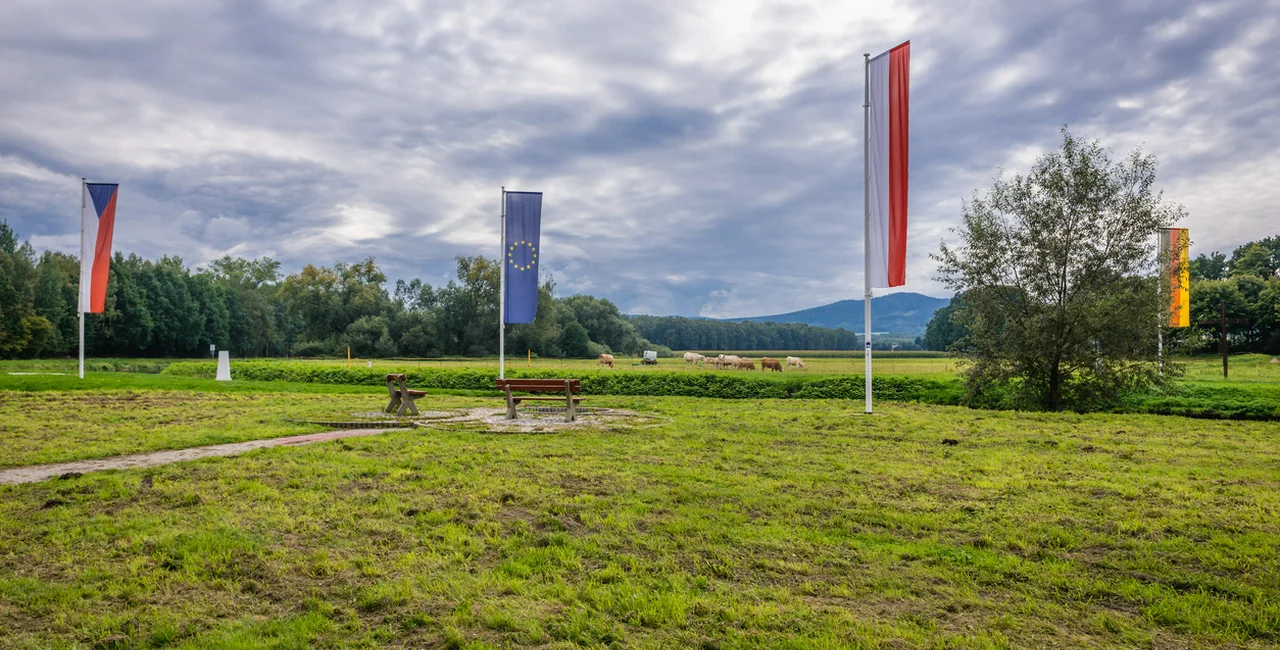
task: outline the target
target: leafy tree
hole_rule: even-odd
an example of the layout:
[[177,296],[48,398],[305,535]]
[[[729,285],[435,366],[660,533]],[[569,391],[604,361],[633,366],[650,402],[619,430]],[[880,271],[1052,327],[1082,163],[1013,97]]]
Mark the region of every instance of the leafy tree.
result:
[[1273,261],[1272,252],[1260,242],[1255,242],[1236,250],[1231,267],[1231,276],[1235,277],[1247,275],[1265,279],[1273,277],[1276,270],[1280,265]]
[[626,354],[640,353],[640,337],[632,323],[624,318],[615,304],[606,299],[601,299],[586,295],[574,295],[563,300],[562,304],[565,309],[561,319],[576,321],[587,330],[590,340],[604,345],[613,350]]
[[590,341],[586,328],[575,320],[566,325],[561,329],[560,346],[566,357],[573,358],[586,358],[592,356],[589,349]]
[[961,294],[956,294],[947,305],[937,310],[927,325],[924,340],[924,347],[930,350],[943,351],[949,351],[962,342],[968,334],[968,329],[960,319],[955,318],[956,312],[963,307],[964,301]]
[[1153,327],[1161,304],[1156,288],[1149,238],[1158,228],[1170,226],[1185,214],[1182,207],[1167,201],[1154,188],[1157,165],[1155,158],[1136,151],[1117,163],[1099,143],[1078,141],[1064,126],[1060,150],[1040,156],[1027,175],[996,180],[991,190],[966,202],[958,232],[963,244],[957,247],[942,245],[937,256],[940,280],[966,297],[959,316],[970,331],[965,353],[974,362],[965,373],[970,400],[983,399],[993,386],[1008,390],[1015,404],[1056,410],[1067,408],[1086,410],[1114,402],[1125,392],[1162,381],[1156,372]]
[[390,341],[387,320],[380,316],[363,316],[348,326],[345,333],[353,355],[362,357],[379,356],[395,356],[395,352],[385,355],[379,355],[377,348],[380,340],[385,337]]
[[78,318],[77,314],[79,279],[78,275],[79,261],[68,255],[47,251],[42,254],[38,263],[34,307],[36,313],[46,318],[53,326],[48,345],[44,348],[44,354],[55,355],[75,353],[78,346]]
[[1189,273],[1192,279],[1220,280],[1228,277],[1228,260],[1225,254],[1218,252],[1214,252],[1208,255],[1200,254],[1189,263]]
[[[1247,243],[1234,249],[1229,266],[1233,275],[1237,274],[1237,267],[1241,273],[1254,275],[1265,278],[1276,277],[1276,270],[1280,268],[1280,235],[1274,235],[1252,242]],[[1259,246],[1262,250],[1258,251]]]

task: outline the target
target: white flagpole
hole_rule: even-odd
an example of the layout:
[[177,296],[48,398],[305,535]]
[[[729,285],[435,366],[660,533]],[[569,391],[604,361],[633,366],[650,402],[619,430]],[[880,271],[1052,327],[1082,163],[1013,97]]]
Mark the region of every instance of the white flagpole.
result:
[[869,158],[869,53],[864,53],[864,353],[865,413],[872,414],[872,359],[871,326],[871,303],[872,293],[870,284],[871,262],[870,245]]
[[81,268],[80,272],[79,293],[77,300],[77,308],[79,319],[79,352],[78,375],[80,379],[84,379],[84,311],[85,307],[83,298],[85,277],[84,266],[85,247],[84,242],[84,211],[86,206],[85,193],[85,178],[82,177],[82,192],[80,240],[80,263]]
[[499,350],[500,364],[499,379],[505,379],[505,272],[506,247],[505,238],[505,186],[502,186],[501,191],[500,244],[500,253],[498,259],[500,266],[500,283]]

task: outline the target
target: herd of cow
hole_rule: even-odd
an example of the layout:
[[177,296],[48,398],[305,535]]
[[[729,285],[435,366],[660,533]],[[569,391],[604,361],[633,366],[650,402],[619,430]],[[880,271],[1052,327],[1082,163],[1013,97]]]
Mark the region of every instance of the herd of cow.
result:
[[[720,369],[755,370],[756,366],[752,358],[721,354],[711,357],[693,352],[685,352],[684,357],[685,364],[698,365]],[[763,357],[760,360],[760,371],[771,370],[779,372],[783,371],[783,361],[775,358]],[[788,355],[785,359],[786,367],[790,369],[805,370],[806,366],[801,358]],[[597,366],[614,367],[614,357],[610,354],[600,354]]]

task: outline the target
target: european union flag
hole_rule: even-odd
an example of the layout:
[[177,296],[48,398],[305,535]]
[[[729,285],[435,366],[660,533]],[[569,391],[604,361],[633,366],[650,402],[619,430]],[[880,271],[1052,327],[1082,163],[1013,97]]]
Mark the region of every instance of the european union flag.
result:
[[535,318],[537,309],[538,287],[539,242],[542,192],[505,192],[505,212],[506,216],[504,261],[506,272],[504,296],[506,323],[531,323]]

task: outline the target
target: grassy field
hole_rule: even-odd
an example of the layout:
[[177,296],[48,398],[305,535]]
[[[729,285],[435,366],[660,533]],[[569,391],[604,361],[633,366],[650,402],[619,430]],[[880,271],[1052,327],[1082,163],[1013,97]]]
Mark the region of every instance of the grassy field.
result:
[[[925,378],[947,378],[955,375],[963,363],[955,358],[918,356],[925,353],[898,352],[894,353],[879,352],[873,355],[874,374],[911,376]],[[389,371],[419,368],[476,368],[497,369],[497,358],[447,358],[443,359],[355,359],[350,362],[352,367],[368,366]],[[813,374],[863,374],[864,362],[860,353],[827,351],[797,353],[806,361],[807,371],[787,371]],[[1272,364],[1268,355],[1243,354],[1231,356],[1230,381],[1248,383],[1280,383],[1280,363]],[[514,357],[507,360],[508,368],[588,371],[600,368],[595,360],[579,359],[555,359]],[[174,360],[140,359],[90,359],[86,361],[89,371],[115,371],[158,372]],[[1186,369],[1185,380],[1201,382],[1222,382],[1221,357],[1201,356],[1175,359]],[[74,374],[77,368],[75,359],[0,361],[0,372],[48,372]],[[691,372],[709,372],[713,370],[686,364],[680,357],[659,359],[657,366],[641,366],[638,359],[619,356],[614,369],[631,371],[684,370]],[[344,359],[290,360],[292,362],[344,367],[349,363]],[[762,356],[786,357],[786,351],[741,352],[757,360]],[[757,373],[777,377],[780,373]],[[719,372],[746,372],[724,370]]]
[[[734,648],[1275,647],[1280,641],[1280,429],[1271,423],[1198,421],[1166,416],[1027,414],[883,403],[871,418],[847,401],[604,397],[591,402],[661,415],[663,426],[523,435],[421,430],[19,486],[0,486],[0,648],[612,647],[647,648]],[[202,443],[206,436],[283,436],[282,418],[377,409],[385,398],[377,388],[202,381],[164,376],[110,375],[79,382],[57,377],[0,377],[5,463]],[[493,398],[432,395],[435,408],[473,405]]]

